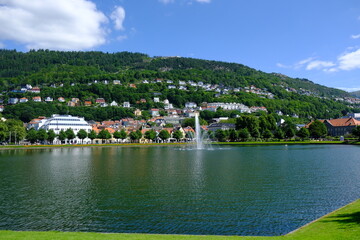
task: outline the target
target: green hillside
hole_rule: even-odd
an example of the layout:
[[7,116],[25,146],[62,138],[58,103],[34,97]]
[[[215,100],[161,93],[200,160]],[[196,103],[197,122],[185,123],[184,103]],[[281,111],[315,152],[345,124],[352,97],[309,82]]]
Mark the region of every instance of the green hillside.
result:
[[[317,118],[331,118],[338,117],[347,112],[357,111],[358,107],[347,103],[334,101],[335,98],[343,98],[349,96],[347,92],[315,84],[307,79],[294,79],[281,74],[262,72],[240,64],[178,57],[150,57],[146,54],[125,52],[115,53],[89,52],[64,52],[44,50],[32,51],[25,53],[12,50],[0,50],[0,89],[3,93],[2,99],[5,104],[10,97],[26,97],[30,99],[34,96],[49,97],[53,98],[64,97],[67,101],[73,98],[79,98],[81,102],[80,106],[72,108],[60,103],[39,103],[29,102],[5,107],[3,114],[8,117],[18,118],[25,121],[36,115],[48,115],[52,113],[70,113],[100,120],[122,117],[130,113],[124,110],[105,108],[101,110],[82,106],[85,99],[94,103],[96,98],[103,98],[109,103],[115,101],[120,104],[127,101],[135,108],[147,110],[153,107],[162,108],[163,104],[152,101],[155,95],[159,96],[161,101],[168,99],[176,108],[182,108],[186,102],[194,102],[198,104],[205,102],[233,102],[242,103],[248,106],[265,106],[271,114],[280,111],[286,115],[297,115],[304,119]],[[41,93],[37,94],[21,92],[21,85],[30,84],[41,88]],[[113,80],[119,80],[121,85],[113,84]],[[146,103],[139,103],[139,99],[145,99]],[[180,88],[185,81],[186,85],[184,90]],[[136,83],[136,87],[129,86]]]

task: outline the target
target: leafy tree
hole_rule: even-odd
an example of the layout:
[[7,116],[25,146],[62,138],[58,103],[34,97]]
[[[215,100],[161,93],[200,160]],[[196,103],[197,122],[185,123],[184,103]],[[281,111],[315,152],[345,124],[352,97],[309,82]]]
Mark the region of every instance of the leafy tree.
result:
[[315,120],[314,122],[310,124],[309,128],[310,136],[314,138],[319,138],[323,137],[327,135],[327,130],[326,125],[322,122],[318,120]]
[[36,142],[38,140],[37,136],[38,138],[37,131],[35,129],[31,128],[27,133],[26,138],[29,142],[30,140],[30,144],[31,142],[32,144]]
[[89,137],[92,141],[97,138],[97,133],[93,130],[92,129],[88,135],[88,139]]
[[221,129],[217,129],[215,132],[215,136],[218,140],[220,142],[225,142],[228,136],[227,137],[226,131],[225,131]]
[[65,132],[66,136],[66,138],[70,141],[76,137],[76,136],[74,132],[70,127],[69,130],[68,128]]
[[157,136],[157,133],[153,130],[152,129],[150,130],[145,132],[145,133],[144,137],[149,140],[155,140]]
[[183,133],[179,130],[177,130],[173,132],[173,137],[178,141],[184,137]]
[[356,126],[352,131],[352,134],[357,137],[359,138],[359,142],[360,140],[360,126]]
[[59,139],[62,143],[67,139],[67,135],[65,131],[61,130],[59,133],[58,137]]
[[[181,127],[185,127],[189,126],[193,128],[194,130],[195,126],[195,118],[188,118],[184,119],[184,120],[181,125],[183,126]],[[200,125],[208,125],[208,124],[204,119],[200,118],[199,117],[199,121]]]
[[258,137],[260,136],[259,129],[259,119],[252,115],[245,115],[236,119],[236,123],[235,125],[237,130],[245,128],[247,128],[252,136],[254,137]]
[[247,128],[242,128],[244,129],[240,129],[238,132],[238,137],[242,139],[244,141],[250,138],[250,134]]
[[230,129],[229,132],[229,139],[231,142],[235,142],[238,138],[238,132],[234,129]]
[[266,139],[272,138],[273,137],[273,133],[270,131],[272,130],[266,129],[263,134],[263,137]]
[[111,135],[109,131],[105,129],[104,129],[102,130],[101,130],[97,136],[97,138],[101,139],[106,141],[107,140],[111,138]]
[[8,137],[8,135],[9,131],[7,126],[5,122],[1,121],[0,122],[0,140],[1,142],[6,140]]
[[46,141],[48,139],[48,135],[45,129],[39,129],[37,132],[37,139],[42,142]]
[[50,129],[47,133],[48,137],[47,139],[50,143],[54,143],[53,142],[56,137],[56,135],[54,131],[54,130]]
[[83,129],[82,129],[78,131],[77,136],[80,140],[81,139],[82,144],[83,142],[83,141],[88,135],[88,133]]
[[142,136],[142,134],[140,130],[136,130],[138,131],[134,131],[129,134],[131,135],[129,135],[131,140],[136,141],[140,140]]
[[121,138],[121,134],[120,131],[116,131],[113,133],[113,137],[118,140],[119,139]]
[[127,138],[127,134],[125,130],[123,128],[119,133],[119,138],[122,139],[126,139]]
[[164,141],[170,138],[170,133],[166,130],[161,130],[158,136],[160,137],[158,138],[160,138]]
[[26,138],[26,130],[24,126],[22,121],[13,119],[9,119],[5,121],[5,123],[7,126],[9,133],[9,134],[11,137],[10,141],[13,142],[18,142]]
[[280,127],[276,129],[274,133],[274,137],[278,139],[283,139],[285,138],[285,134],[283,130],[282,130]]
[[303,128],[300,128],[296,135],[302,139],[306,139],[309,138],[310,134],[309,130],[307,128],[301,127]]
[[295,136],[296,132],[296,126],[293,122],[289,121],[285,121],[285,122],[282,128],[283,128],[284,133],[286,138],[291,138]]

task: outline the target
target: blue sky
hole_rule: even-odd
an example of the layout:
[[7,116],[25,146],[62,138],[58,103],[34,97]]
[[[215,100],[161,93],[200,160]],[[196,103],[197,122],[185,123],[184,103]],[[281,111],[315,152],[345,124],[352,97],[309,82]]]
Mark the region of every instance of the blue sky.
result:
[[0,0],[0,47],[22,51],[33,49],[78,50],[95,50],[107,52],[125,51],[146,53],[152,56],[178,56],[240,63],[267,72],[278,72],[293,77],[306,78],[316,83],[347,90],[356,90],[360,88],[360,1],[356,0],[251,0],[79,0],[63,0],[59,1],[47,0]]

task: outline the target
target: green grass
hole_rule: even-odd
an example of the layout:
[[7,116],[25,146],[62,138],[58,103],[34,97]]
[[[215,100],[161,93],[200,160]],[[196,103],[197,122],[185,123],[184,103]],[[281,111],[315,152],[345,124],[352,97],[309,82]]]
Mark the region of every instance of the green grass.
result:
[[98,233],[87,233],[65,232],[27,232],[5,231],[0,231],[0,239],[13,240],[18,240],[22,239],[31,240],[55,239],[62,240],[73,240],[77,239],[86,240],[183,240],[187,239],[192,240],[223,240],[227,239],[234,240],[293,240],[333,240],[360,239],[360,199],[352,203],[315,221],[295,231],[284,236],[266,237],[253,237],[231,236],[205,236],[183,235],[168,235],[146,234],[120,234]]

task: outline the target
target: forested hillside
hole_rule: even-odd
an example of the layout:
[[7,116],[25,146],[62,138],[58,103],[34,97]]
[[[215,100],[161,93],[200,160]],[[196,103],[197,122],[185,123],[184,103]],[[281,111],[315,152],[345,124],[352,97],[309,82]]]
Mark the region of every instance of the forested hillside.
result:
[[[63,96],[66,100],[73,98],[78,98],[82,101],[88,100],[94,103],[96,98],[103,98],[109,103],[113,101],[120,103],[127,101],[134,107],[146,110],[152,107],[163,107],[163,105],[153,102],[154,94],[158,94],[161,101],[168,99],[175,107],[182,108],[186,102],[194,102],[198,104],[205,102],[235,102],[242,103],[248,106],[264,106],[271,112],[280,111],[288,115],[298,115],[302,118],[325,118],[340,117],[343,113],[357,110],[357,106],[334,101],[335,98],[341,98],[349,96],[347,92],[319,85],[305,79],[295,79],[279,74],[262,72],[240,64],[178,57],[150,57],[146,54],[125,52],[117,53],[87,52],[64,52],[44,50],[30,51],[26,53],[9,50],[0,50],[0,89],[3,93],[3,100],[5,104],[10,97],[17,98],[25,97],[32,99],[33,93],[19,91],[24,84],[41,87],[41,93],[37,94],[43,98],[50,97],[56,99]],[[57,111],[64,112],[75,112],[79,111],[57,103],[44,103],[40,108],[29,102],[26,105],[27,113],[22,112],[20,105],[8,105],[4,111],[5,115],[21,119],[20,115],[29,115],[29,111],[34,111],[26,119],[38,114],[41,108],[47,114]],[[112,84],[113,80],[119,80],[121,85]],[[147,104],[139,103],[139,99],[145,99]],[[94,110],[83,110],[85,115]],[[182,82],[186,82],[186,87],[181,88]],[[112,114],[106,114],[105,117],[112,117]],[[135,87],[129,86],[136,83]]]

